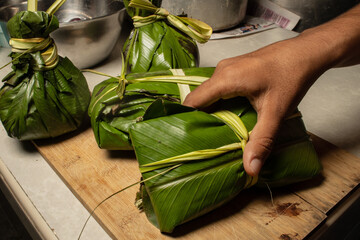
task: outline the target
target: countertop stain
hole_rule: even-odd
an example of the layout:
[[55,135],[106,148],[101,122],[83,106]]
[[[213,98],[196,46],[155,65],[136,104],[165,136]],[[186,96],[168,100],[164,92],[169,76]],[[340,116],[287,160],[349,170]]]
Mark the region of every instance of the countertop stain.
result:
[[277,217],[282,215],[291,217],[295,217],[301,214],[304,210],[298,207],[301,204],[299,203],[284,203],[280,204],[276,204],[274,207],[273,211],[267,213],[272,219],[264,225],[268,225],[276,219]]
[[298,233],[294,233],[296,234],[283,234],[278,238],[281,240],[297,240],[298,238]]
[[293,216],[297,216],[304,211],[300,208],[297,207],[301,204],[297,203],[284,203],[282,204],[278,204],[276,207],[276,214],[280,215]]

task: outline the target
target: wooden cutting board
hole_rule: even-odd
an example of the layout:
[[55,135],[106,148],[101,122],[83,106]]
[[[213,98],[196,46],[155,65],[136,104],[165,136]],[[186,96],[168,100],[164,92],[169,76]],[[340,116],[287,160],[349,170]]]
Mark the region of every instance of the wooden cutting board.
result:
[[[144,213],[139,211],[134,204],[138,186],[133,187],[111,198],[100,206],[95,212],[94,216],[113,239],[202,239],[206,240],[213,239],[302,239],[318,226],[327,217],[327,213],[342,199],[360,183],[360,159],[340,149],[313,135],[314,143],[324,168],[322,175],[303,183],[280,189],[271,189],[272,197],[268,189],[251,188],[242,192],[234,199],[225,205],[203,216],[177,227],[173,234],[161,234],[147,219]],[[99,149],[96,143],[91,129],[87,128],[81,131],[51,140],[36,141],[35,144],[39,151],[75,195],[90,212],[97,206],[97,204],[110,195],[132,183],[139,181],[140,175],[137,162],[133,152],[111,151]]]

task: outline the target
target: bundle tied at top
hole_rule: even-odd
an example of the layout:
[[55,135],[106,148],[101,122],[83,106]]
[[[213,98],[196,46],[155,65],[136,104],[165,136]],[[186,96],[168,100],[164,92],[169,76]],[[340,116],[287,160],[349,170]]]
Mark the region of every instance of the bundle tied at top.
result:
[[210,39],[212,32],[212,28],[207,24],[199,20],[191,18],[185,17],[176,16],[169,13],[166,9],[157,7],[147,0],[131,0],[128,7],[132,7],[147,10],[153,12],[153,14],[145,17],[141,16],[132,16],[134,27],[139,27],[147,25],[157,21],[165,19],[173,26],[179,30],[183,32],[193,39],[200,43],[206,43]]
[[[58,62],[58,57],[56,45],[53,40],[53,39],[48,35],[59,27],[59,23],[56,17],[55,17],[44,12],[23,11],[18,13],[12,18],[9,21],[7,25],[9,33],[11,37],[9,43],[12,48],[12,52],[10,55],[13,59],[13,65],[20,67],[28,62],[33,69],[38,71],[43,70],[48,70],[55,67]],[[30,61],[29,57],[33,57]]]
[[159,8],[147,0],[133,0],[129,1],[124,1],[128,11],[133,10],[130,14],[132,17],[135,29],[130,34],[128,39],[125,44],[123,50],[126,57],[125,66],[132,72],[143,72],[196,67],[199,63],[199,57],[198,48],[196,42],[203,43],[208,41],[212,33],[212,28],[204,22],[194,19],[185,17],[181,17],[170,14],[166,9]]
[[12,47],[11,57],[12,71],[3,78],[4,84],[0,91],[0,118],[9,136],[24,140],[28,140],[58,136],[77,129],[83,121],[90,99],[90,92],[85,78],[81,72],[73,65],[69,59],[58,56],[57,48],[54,41],[49,35],[59,27],[59,21],[53,14],[61,5],[65,1],[61,0],[54,3],[47,12],[41,11],[20,11],[8,21],[7,26],[11,38],[9,43]]

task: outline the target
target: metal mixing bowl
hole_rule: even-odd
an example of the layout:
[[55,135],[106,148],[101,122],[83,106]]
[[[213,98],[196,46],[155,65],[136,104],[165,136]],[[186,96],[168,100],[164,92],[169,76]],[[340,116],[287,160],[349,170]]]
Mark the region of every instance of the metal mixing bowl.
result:
[[215,31],[227,29],[235,26],[239,24],[243,19],[245,17],[247,5],[248,0],[183,0],[161,0],[161,7],[165,8],[171,13],[177,15],[186,15],[192,18],[198,19],[210,25],[213,29]]
[[[58,18],[60,23],[60,28],[51,34],[57,44],[59,51],[59,55],[66,56],[79,68],[88,68],[102,61],[108,57],[116,44],[119,38],[122,23],[125,13],[125,9],[122,1],[116,0],[67,0],[55,14]],[[27,1],[21,0],[1,0],[0,7],[0,21],[6,22],[16,13],[27,9]],[[46,10],[55,1],[51,0],[38,0],[38,10]]]

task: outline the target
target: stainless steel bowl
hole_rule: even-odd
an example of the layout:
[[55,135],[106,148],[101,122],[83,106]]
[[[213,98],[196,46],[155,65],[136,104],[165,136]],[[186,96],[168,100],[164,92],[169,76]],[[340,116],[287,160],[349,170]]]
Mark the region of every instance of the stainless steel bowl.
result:
[[[121,24],[124,18],[125,13],[125,9],[122,1],[114,0],[67,0],[55,14],[58,18],[60,23],[60,28],[51,34],[57,44],[60,56],[66,56],[79,68],[89,68],[99,63],[108,57],[119,39],[121,28]],[[0,21],[7,21],[15,14],[19,11],[26,10],[27,6],[27,1],[11,0],[1,0],[0,11]],[[54,1],[52,0],[38,0],[38,10],[46,10]]]
[[161,0],[161,7],[166,9],[171,13],[177,15],[186,15],[192,18],[198,19],[210,25],[213,29],[215,31],[227,29],[235,26],[239,24],[243,19],[245,17],[247,5],[248,0],[183,0]]

